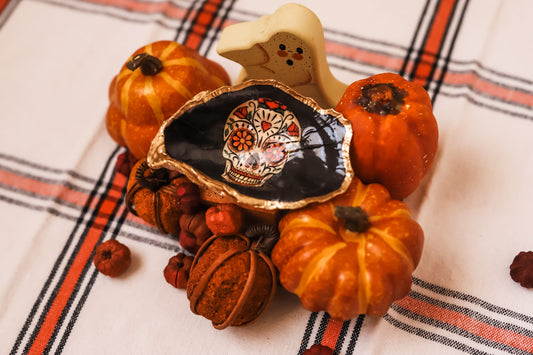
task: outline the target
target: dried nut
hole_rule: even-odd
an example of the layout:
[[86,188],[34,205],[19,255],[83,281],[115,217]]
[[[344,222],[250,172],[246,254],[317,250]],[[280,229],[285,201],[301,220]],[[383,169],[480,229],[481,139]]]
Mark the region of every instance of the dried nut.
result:
[[103,274],[112,277],[116,277],[121,275],[129,268],[131,261],[131,255],[128,247],[114,239],[110,239],[102,243],[96,247],[93,261],[96,268]]
[[533,288],[533,251],[525,252],[523,251],[516,255],[510,267],[510,275],[513,280],[518,283],[523,287],[528,288]]
[[176,192],[176,198],[177,208],[186,214],[193,214],[199,209],[201,200],[200,197],[200,189],[196,184],[189,182],[181,184],[177,187]]

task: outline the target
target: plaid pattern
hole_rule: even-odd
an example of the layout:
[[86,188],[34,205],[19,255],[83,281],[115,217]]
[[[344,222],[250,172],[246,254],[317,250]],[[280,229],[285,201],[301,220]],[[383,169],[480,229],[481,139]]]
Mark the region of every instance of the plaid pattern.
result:
[[[426,233],[425,251],[408,296],[392,305],[387,315],[380,319],[364,316],[346,322],[332,321],[327,313],[303,311],[295,297],[281,290],[265,315],[253,325],[220,332],[212,329],[208,321],[191,313],[185,294],[166,285],[161,273],[169,257],[182,250],[177,240],[161,233],[126,211],[124,204],[126,178],[115,171],[116,156],[125,151],[110,140],[103,126],[108,82],[131,52],[146,43],[161,39],[174,39],[221,63],[235,80],[240,67],[216,55],[215,48],[223,28],[234,23],[254,20],[277,9],[283,1],[262,4],[249,0],[9,0],[0,1],[0,94],[2,131],[0,138],[0,205],[3,230],[0,263],[4,276],[0,281],[0,349],[10,354],[63,353],[170,353],[235,354],[264,353],[299,354],[316,342],[330,346],[338,354],[410,354],[414,353],[533,354],[533,310],[530,291],[521,288],[508,277],[508,264],[520,250],[531,250],[530,214],[533,136],[533,70],[527,59],[532,50],[524,44],[533,27],[525,14],[531,13],[533,6],[525,1],[431,0],[403,3],[384,0],[353,3],[304,1],[323,21],[329,63],[335,75],[346,83],[381,72],[396,72],[423,85],[431,95],[441,134],[440,146],[434,168],[416,192],[406,201]],[[134,259],[130,271],[117,281],[101,276],[91,263],[96,244],[114,237],[130,245]]]

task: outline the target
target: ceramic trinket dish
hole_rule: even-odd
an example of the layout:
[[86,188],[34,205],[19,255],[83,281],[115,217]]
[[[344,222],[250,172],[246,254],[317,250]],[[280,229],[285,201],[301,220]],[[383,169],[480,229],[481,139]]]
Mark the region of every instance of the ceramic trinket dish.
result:
[[153,142],[148,155],[148,164],[154,168],[163,167],[181,172],[197,184],[208,187],[220,194],[233,197],[238,203],[261,209],[292,209],[327,200],[345,191],[353,176],[349,155],[349,145],[352,135],[351,125],[342,115],[331,109],[323,109],[313,100],[300,94],[276,80],[251,80],[236,86],[228,86],[197,95],[163,124]]

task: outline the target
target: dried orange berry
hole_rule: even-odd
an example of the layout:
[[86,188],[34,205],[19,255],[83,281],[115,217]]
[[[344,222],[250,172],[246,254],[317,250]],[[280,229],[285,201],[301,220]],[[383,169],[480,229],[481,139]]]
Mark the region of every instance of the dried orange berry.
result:
[[128,247],[114,239],[111,239],[102,243],[96,247],[93,261],[96,268],[103,274],[112,277],[117,277],[124,273],[129,268],[131,261],[131,255]]

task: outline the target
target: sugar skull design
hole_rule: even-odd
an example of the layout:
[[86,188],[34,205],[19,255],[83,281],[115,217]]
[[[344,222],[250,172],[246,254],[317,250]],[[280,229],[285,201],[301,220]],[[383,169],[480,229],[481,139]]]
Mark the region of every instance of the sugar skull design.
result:
[[297,118],[286,106],[277,101],[266,98],[260,98],[247,101],[235,108],[230,114],[226,121],[224,129],[224,146],[222,154],[225,160],[225,169],[222,177],[227,181],[241,185],[255,187],[262,186],[268,179],[282,171],[286,163],[299,146],[301,135],[301,129]]

